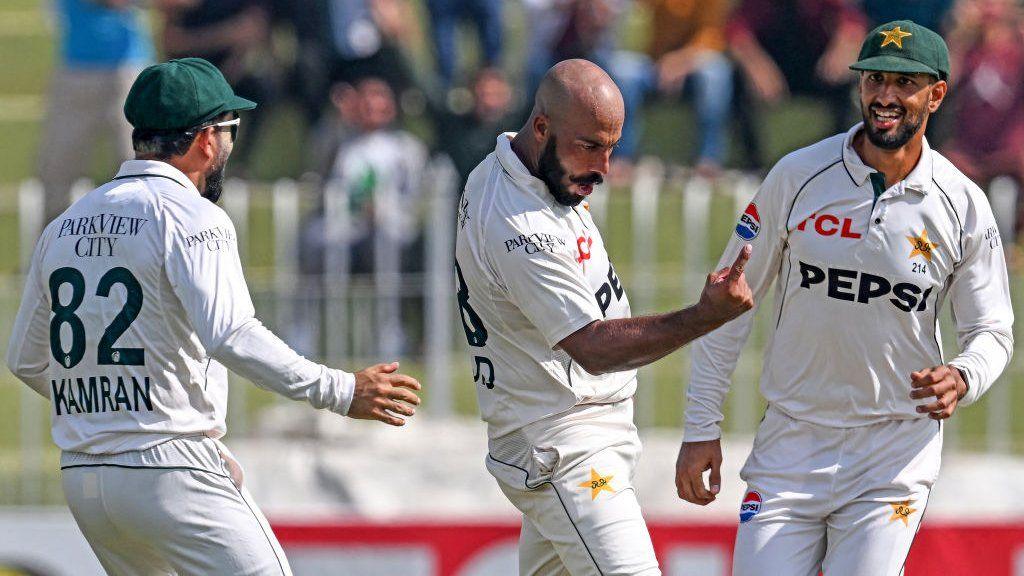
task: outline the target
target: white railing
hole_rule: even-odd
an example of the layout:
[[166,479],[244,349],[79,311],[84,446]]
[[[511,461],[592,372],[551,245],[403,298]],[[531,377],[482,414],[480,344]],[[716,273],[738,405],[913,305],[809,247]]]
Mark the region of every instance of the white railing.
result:
[[[348,196],[339,185],[282,179],[268,185],[229,180],[222,203],[236,225],[243,262],[264,261],[263,267],[248,266],[248,274],[259,316],[302,353],[345,368],[399,358],[422,378],[429,391],[424,408],[430,416],[447,417],[470,403],[456,401],[473,387],[465,358],[465,346],[452,303],[454,292],[452,275],[454,222],[459,180],[449,160],[432,161],[422,179],[422,272],[404,273],[400,266],[402,249],[390,234],[396,211],[416,209],[402,205],[388,189],[376,196],[373,273],[369,277],[354,275],[347,240],[351,225]],[[630,190],[600,190],[592,196],[591,209],[608,243],[621,242],[608,229],[622,230],[629,222],[628,247],[613,254],[636,313],[655,311],[666,298],[679,305],[694,301],[714,263],[712,255],[733,229],[710,229],[715,210],[739,214],[754,194],[759,180],[747,174],[731,174],[713,183],[650,160],[638,164]],[[688,354],[684,351],[642,371],[636,411],[639,426],[680,424],[655,416],[670,401],[675,415],[682,412]],[[759,343],[770,328],[759,322],[734,380],[726,424],[734,433],[753,431],[762,405],[755,387],[760,364]],[[1012,371],[991,391],[984,407],[985,448],[992,451],[1009,451],[1013,446],[1011,407],[1014,389],[1024,389],[1023,382],[1013,381]],[[38,397],[23,387],[19,404],[20,464],[25,473],[41,469],[40,449],[50,443],[39,423],[46,416]],[[26,181],[18,189],[17,206],[21,261],[26,265],[42,225],[42,190],[36,181]],[[304,275],[299,265],[308,214],[322,206],[325,244],[321,275]],[[1017,189],[1009,180],[997,180],[990,189],[990,198],[1005,239],[1010,239]],[[252,432],[251,385],[232,385],[229,418],[234,435]],[[666,263],[658,248],[671,236],[683,261],[666,273]],[[27,477],[20,489],[20,502],[42,501],[39,484]],[[955,418],[947,429],[949,444],[958,443],[960,423]],[[78,182],[69,195],[75,198],[91,188],[88,182]],[[659,215],[662,227],[669,223],[678,231],[659,230]],[[267,247],[268,254],[254,254],[257,245]],[[0,328],[8,329],[12,319],[0,319]],[[273,242],[252,242],[264,235]]]

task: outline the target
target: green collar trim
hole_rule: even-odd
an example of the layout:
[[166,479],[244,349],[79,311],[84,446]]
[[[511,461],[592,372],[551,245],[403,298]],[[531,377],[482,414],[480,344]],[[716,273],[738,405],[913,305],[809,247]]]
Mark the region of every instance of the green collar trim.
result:
[[886,188],[885,181],[885,177],[884,173],[878,172],[872,172],[869,176],[874,192],[875,201],[880,195],[885,192]]

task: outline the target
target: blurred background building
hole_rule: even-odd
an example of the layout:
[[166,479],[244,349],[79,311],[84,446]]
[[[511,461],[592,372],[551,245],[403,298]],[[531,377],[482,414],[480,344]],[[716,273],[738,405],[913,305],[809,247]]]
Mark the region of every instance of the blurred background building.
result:
[[[396,357],[426,384],[424,408],[407,430],[390,430],[310,412],[239,381],[232,382],[228,440],[248,467],[250,487],[274,523],[298,574],[513,574],[517,517],[484,471],[485,436],[453,299],[451,241],[459,192],[471,169],[491,151],[498,133],[518,129],[530,111],[532,93],[546,68],[563,58],[584,57],[604,65],[623,90],[628,116],[609,182],[591,198],[592,209],[637,313],[686,304],[694,299],[764,172],[785,153],[847,128],[860,118],[850,64],[866,31],[882,22],[906,17],[943,32],[952,50],[951,96],[928,128],[931,142],[988,192],[1007,247],[1015,303],[1024,301],[1019,234],[1024,218],[1018,196],[1024,174],[1024,16],[1018,0],[4,0],[0,5],[0,240],[0,342],[6,346],[26,263],[40,228],[79,194],[111,177],[130,150],[120,105],[135,74],[151,61],[198,55],[217,64],[238,93],[261,104],[243,120],[222,203],[236,223],[248,279],[260,316],[304,354],[347,369]],[[985,400],[958,413],[946,428],[946,465],[907,574],[1024,575],[1024,504],[1012,497],[1024,478],[1024,363],[1018,356]],[[680,437],[688,361],[685,349],[642,371],[636,415],[648,445],[637,481],[666,574],[728,574],[732,529],[743,488],[737,475],[764,405],[756,390],[762,348],[770,327],[761,319],[744,353],[727,407],[726,489],[718,503],[700,510],[675,499],[671,471]],[[95,574],[98,568],[62,506],[56,450],[49,441],[47,405],[8,375],[0,375],[0,573]],[[945,348],[956,349],[946,313]],[[958,553],[941,543],[959,541]]]

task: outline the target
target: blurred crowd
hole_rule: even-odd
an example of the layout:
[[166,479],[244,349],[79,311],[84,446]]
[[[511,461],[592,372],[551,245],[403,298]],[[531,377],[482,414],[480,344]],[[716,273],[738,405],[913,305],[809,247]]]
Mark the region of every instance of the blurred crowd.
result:
[[[52,0],[58,24],[59,60],[53,77],[39,166],[51,217],[63,209],[71,182],[85,173],[98,137],[112,142],[119,155],[130,156],[130,134],[119,109],[136,72],[154,60],[197,55],[217,64],[238,94],[261,103],[257,112],[246,116],[230,170],[243,176],[253,171],[253,151],[268,130],[268,119],[285,106],[300,112],[307,165],[302,167],[344,187],[358,230],[353,231],[353,267],[372,267],[373,209],[375,192],[386,187],[409,207],[417,201],[427,160],[434,154],[447,154],[462,179],[493,147],[497,133],[519,128],[529,111],[529,98],[547,67],[564,58],[585,57],[605,67],[621,87],[628,112],[623,137],[614,157],[612,181],[626,182],[645,141],[645,118],[652,105],[690,109],[694,126],[682,136],[693,140],[691,165],[698,174],[713,178],[727,168],[763,171],[772,159],[766,156],[764,115],[797,96],[799,102],[817,101],[828,134],[844,131],[860,118],[854,95],[856,78],[849,70],[867,30],[893,19],[911,19],[944,34],[952,53],[951,99],[929,126],[930,140],[983,188],[996,176],[1024,177],[1024,11],[1015,0],[436,0]],[[511,14],[516,13],[520,38],[511,41]],[[396,240],[403,245],[417,242],[409,231]]]
[[[759,115],[794,96],[814,97],[827,107],[830,133],[845,130],[857,117],[850,95],[855,79],[848,69],[867,30],[890,19],[910,19],[944,33],[953,52],[953,99],[934,136],[971,176],[982,181],[1000,173],[1019,177],[1022,97],[1022,10],[1015,0],[518,0],[421,0],[55,0],[60,60],[53,81],[40,175],[59,189],[84,171],[83,139],[110,138],[123,156],[131,152],[118,107],[137,70],[156,59],[201,55],[219,67],[238,93],[261,103],[260,113],[250,115],[233,164],[244,174],[253,150],[275,107],[297,106],[309,135],[308,168],[329,177],[341,168],[337,158],[371,132],[396,130],[411,116],[424,117],[431,128],[418,134],[424,147],[449,155],[463,176],[492,148],[495,132],[516,128],[527,112],[527,98],[548,66],[564,58],[584,57],[603,65],[621,86],[627,105],[627,126],[617,155],[617,171],[625,176],[641,148],[646,108],[652,101],[689,106],[693,110],[694,168],[711,177],[727,165],[762,170],[766,162]],[[508,12],[522,12],[525,48],[514,63],[506,48]],[[645,15],[641,40],[624,49],[624,25],[638,9]],[[380,154],[404,153],[408,142],[380,147]]]

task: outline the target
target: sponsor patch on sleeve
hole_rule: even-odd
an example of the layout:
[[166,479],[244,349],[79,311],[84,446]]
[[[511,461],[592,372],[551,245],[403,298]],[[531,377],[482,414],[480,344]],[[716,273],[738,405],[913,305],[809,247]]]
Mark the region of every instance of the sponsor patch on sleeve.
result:
[[736,234],[742,239],[748,241],[752,240],[757,237],[761,227],[761,223],[758,211],[755,204],[752,201],[747,207],[741,216],[735,230]]
[[761,495],[755,491],[748,491],[742,501],[740,511],[740,522],[745,523],[749,521],[760,512],[762,501]]

